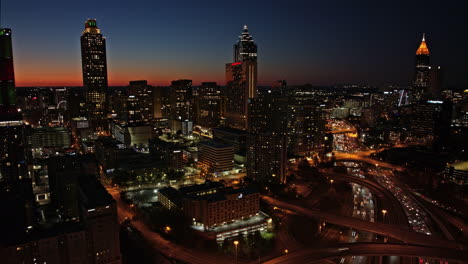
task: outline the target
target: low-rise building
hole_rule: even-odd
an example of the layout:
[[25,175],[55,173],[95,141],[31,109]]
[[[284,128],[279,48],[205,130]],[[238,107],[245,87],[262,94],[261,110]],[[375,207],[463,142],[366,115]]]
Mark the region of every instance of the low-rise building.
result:
[[260,201],[260,194],[255,190],[249,187],[239,188],[227,187],[218,182],[207,181],[203,184],[195,185],[180,188],[179,191],[171,187],[160,189],[158,193],[159,200],[164,207],[171,210],[176,209],[181,210],[188,219],[191,219],[193,228],[202,232],[210,238],[215,239],[220,242],[227,238],[237,237],[240,234],[246,234],[257,231],[263,231],[269,228],[271,220],[270,217],[259,211]]
[[198,157],[198,161],[201,167],[204,167],[208,171],[212,172],[216,174],[232,170],[234,166],[234,150],[233,146],[225,143],[221,141],[212,140],[210,141],[199,142],[198,146],[199,152]]

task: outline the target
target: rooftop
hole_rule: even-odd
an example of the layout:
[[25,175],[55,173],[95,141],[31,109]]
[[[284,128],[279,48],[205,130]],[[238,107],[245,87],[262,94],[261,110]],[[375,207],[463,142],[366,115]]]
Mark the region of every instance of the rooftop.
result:
[[225,186],[222,183],[206,180],[205,183],[201,184],[188,186],[179,188],[179,192],[183,193],[185,195],[192,193],[198,192],[202,191],[217,188],[221,188]]
[[220,127],[218,128],[213,128],[213,132],[216,131],[217,131],[233,134],[242,135],[246,134],[246,132],[242,130],[226,127]]
[[209,140],[211,141],[207,141],[199,142],[199,144],[207,146],[214,148],[218,148],[219,149],[232,147],[232,145],[225,143],[221,141],[215,140]]
[[83,204],[86,209],[91,209],[102,206],[106,206],[112,204],[114,201],[111,195],[107,191],[104,186],[100,183],[94,175],[84,175],[80,177],[80,189],[81,191]]

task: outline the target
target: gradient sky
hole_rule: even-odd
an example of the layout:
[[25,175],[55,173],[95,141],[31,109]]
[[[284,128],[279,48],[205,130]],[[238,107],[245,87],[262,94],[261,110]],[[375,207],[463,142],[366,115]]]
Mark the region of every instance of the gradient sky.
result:
[[291,84],[311,83],[316,84],[356,83],[409,85],[412,78],[415,52],[420,42],[422,33],[426,32],[432,63],[445,68],[445,85],[450,86],[468,86],[468,17],[462,1],[373,1],[345,0],[341,1],[295,0],[282,1],[246,0],[224,1],[174,0],[168,1],[145,0],[3,0],[2,13],[2,26],[13,29],[15,65],[17,86],[55,86],[82,85],[81,74],[80,36],[87,18],[96,18],[103,34],[107,37],[109,85],[126,85],[129,80],[146,79],[153,85],[166,85],[172,80],[182,78],[192,79],[196,85],[202,81],[215,81],[224,85],[224,64],[232,60],[232,46],[237,40],[243,25],[247,24],[259,48],[259,84],[269,84],[274,80],[285,79]]

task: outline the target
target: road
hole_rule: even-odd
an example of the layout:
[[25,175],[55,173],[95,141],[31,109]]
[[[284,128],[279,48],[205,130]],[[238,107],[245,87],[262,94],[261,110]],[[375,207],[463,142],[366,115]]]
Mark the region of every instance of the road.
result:
[[388,163],[382,161],[378,161],[373,159],[366,156],[369,152],[355,153],[350,153],[334,152],[335,154],[335,159],[338,161],[342,160],[357,161],[367,163],[376,166],[380,167],[387,168],[399,171],[403,171],[406,169],[405,168],[401,166]]
[[[394,186],[392,188],[400,189],[403,192],[394,192],[399,195],[399,198],[406,208],[405,214],[414,221],[409,224],[413,224],[416,219],[418,223],[412,228],[419,229],[418,232],[430,233],[427,223],[424,223],[424,214],[428,215],[441,231],[447,239],[454,240],[454,236],[449,230],[446,224],[447,220],[453,225],[459,227],[463,232],[464,228],[460,226],[459,222],[455,221],[453,217],[448,217],[445,219],[441,217],[442,215],[433,213],[433,210],[430,210],[414,196],[412,190],[409,190],[405,184],[404,184],[393,175],[393,171],[383,170],[380,168],[388,168],[399,171],[404,171],[403,167],[395,165],[372,159],[373,158],[368,157],[370,154],[375,152],[375,150],[363,151],[352,154],[335,152],[336,159],[353,160],[359,162],[376,165],[374,168],[369,170],[370,175],[372,170],[377,171],[373,176],[382,183],[383,182],[390,183]],[[408,211],[408,208],[413,208],[417,211]],[[386,178],[382,181],[381,177]],[[405,198],[402,201],[401,198]]]
[[378,184],[374,182],[364,178],[360,178],[343,174],[333,172],[329,172],[322,170],[323,175],[332,179],[338,180],[342,180],[359,184],[368,188],[375,193],[381,198],[382,204],[379,208],[384,209],[392,213],[387,215],[386,223],[387,222],[400,225],[403,228],[409,228],[409,226],[403,209],[398,201],[392,193]]
[[454,241],[449,241],[439,237],[426,235],[407,230],[397,225],[386,224],[382,223],[374,223],[352,217],[334,214],[313,209],[309,209],[305,208],[285,202],[283,202],[267,196],[262,196],[262,200],[272,206],[276,206],[280,208],[284,208],[311,218],[323,220],[325,222],[369,232],[393,238],[402,241],[407,244],[421,245],[435,247],[457,249],[468,248],[467,245],[460,244]]
[[333,247],[303,250],[292,253],[264,262],[264,264],[292,264],[299,263],[304,264],[317,262],[318,261],[334,259],[343,257],[362,256],[385,256],[424,257],[437,259],[459,263],[465,263],[468,258],[467,252],[463,252],[449,249],[439,249],[412,245],[390,244],[386,243],[382,244],[376,243],[352,243],[348,244],[341,244]]

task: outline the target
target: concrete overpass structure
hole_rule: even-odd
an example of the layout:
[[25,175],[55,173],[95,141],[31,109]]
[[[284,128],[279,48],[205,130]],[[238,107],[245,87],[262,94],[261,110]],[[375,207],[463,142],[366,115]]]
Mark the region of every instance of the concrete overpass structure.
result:
[[447,261],[451,263],[466,263],[468,259],[467,252],[450,249],[426,247],[422,246],[380,243],[353,243],[351,244],[342,244],[327,248],[307,249],[298,251],[275,258],[263,263],[266,264],[293,264],[298,263],[305,264],[345,257],[358,256],[392,256],[415,257],[422,257]]
[[371,222],[352,217],[334,214],[314,209],[309,209],[299,206],[277,200],[267,196],[262,196],[263,201],[273,206],[290,210],[291,211],[314,219],[318,219],[328,223],[369,232],[396,239],[403,242],[405,244],[410,244],[433,247],[440,248],[459,249],[468,248],[468,246],[436,236],[431,236],[411,231],[400,226],[388,224]]

